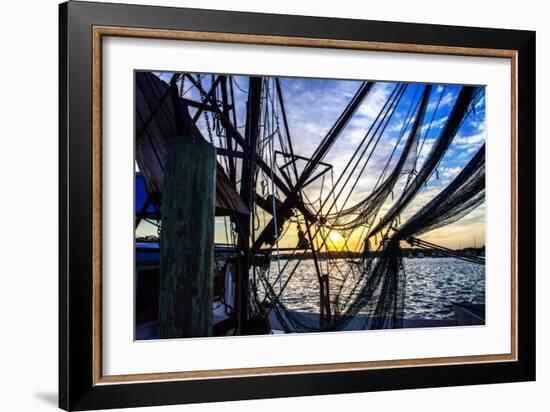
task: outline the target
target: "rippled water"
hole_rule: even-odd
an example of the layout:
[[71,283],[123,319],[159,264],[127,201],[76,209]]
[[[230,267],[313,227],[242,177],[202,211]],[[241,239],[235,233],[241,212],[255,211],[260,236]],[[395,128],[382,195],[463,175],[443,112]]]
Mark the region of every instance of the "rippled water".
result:
[[[472,301],[483,304],[485,297],[485,266],[462,261],[454,258],[403,258],[406,276],[405,318],[440,319],[448,319],[453,318],[453,312],[449,306],[451,302]],[[313,260],[304,260],[299,265],[295,273],[284,289],[283,301],[287,307],[294,310],[315,313],[319,313],[319,286]],[[289,261],[280,281],[275,281],[278,271],[278,265],[275,260],[271,265],[270,278],[276,292],[283,286],[288,274],[297,261]],[[331,296],[333,296],[338,285],[339,269],[343,274],[350,265],[344,261],[339,261],[331,273],[335,280],[331,281]],[[353,282],[351,277],[344,285],[342,296],[350,295]],[[288,262],[281,259],[280,263],[281,268]],[[325,269],[328,262],[319,262]]]

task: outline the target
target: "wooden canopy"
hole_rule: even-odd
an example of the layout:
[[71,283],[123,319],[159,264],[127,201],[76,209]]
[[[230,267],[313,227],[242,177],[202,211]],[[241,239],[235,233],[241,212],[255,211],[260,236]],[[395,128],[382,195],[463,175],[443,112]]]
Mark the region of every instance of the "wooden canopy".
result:
[[[136,130],[136,161],[144,180],[147,193],[156,195],[162,194],[164,178],[165,150],[166,140],[176,136],[176,118],[168,84],[163,81],[153,74],[146,72],[136,72],[136,116],[135,120]],[[216,177],[216,215],[221,216],[233,213],[242,214],[250,214],[241,198],[232,186],[222,167],[218,161]]]

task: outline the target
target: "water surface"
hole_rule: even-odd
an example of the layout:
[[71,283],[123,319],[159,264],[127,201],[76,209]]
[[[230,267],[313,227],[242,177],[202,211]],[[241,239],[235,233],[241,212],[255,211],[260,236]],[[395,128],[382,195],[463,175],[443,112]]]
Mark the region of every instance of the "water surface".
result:
[[[450,302],[473,301],[477,303],[485,303],[485,266],[463,261],[455,258],[403,258],[406,276],[405,319],[452,319],[454,316]],[[313,313],[319,313],[319,286],[313,260],[309,259],[301,262],[283,292],[283,302],[290,309],[298,311]],[[280,280],[275,282],[278,271],[278,263],[283,267],[287,261],[282,259],[279,263],[272,261],[270,271],[270,281],[274,283],[275,292],[283,286],[288,274],[297,261],[290,261]],[[339,260],[331,272],[331,297],[339,287],[339,280],[349,267],[349,263],[343,260]],[[350,273],[342,289],[341,296],[348,296],[353,293],[354,275],[358,276],[357,268],[354,273]],[[326,270],[328,262],[320,262]]]

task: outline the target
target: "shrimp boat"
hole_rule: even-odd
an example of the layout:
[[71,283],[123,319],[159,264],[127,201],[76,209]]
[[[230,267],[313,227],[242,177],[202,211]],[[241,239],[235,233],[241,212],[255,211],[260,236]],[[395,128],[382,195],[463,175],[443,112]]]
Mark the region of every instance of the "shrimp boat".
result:
[[[461,86],[438,132],[430,136],[430,145],[424,145],[446,88],[404,83],[381,84],[389,90],[383,104],[375,106],[376,116],[364,124],[364,136],[356,142],[353,156],[337,176],[327,157],[360,108],[379,100],[372,97],[379,84],[372,81],[359,82],[332,127],[322,133],[308,156],[296,153],[293,142],[292,117],[287,114],[283,81],[275,77],[249,76],[243,86],[243,76],[137,72],[136,77],[136,133],[135,230],[145,223],[157,228],[158,235],[136,236],[136,339],[331,331],[432,326],[442,326],[452,322],[404,319],[405,277],[401,244],[483,265],[484,257],[467,255],[423,240],[417,236],[456,221],[483,203],[485,194],[485,145],[481,145],[459,173],[434,198],[405,220],[402,214],[432,176],[438,177],[437,167],[462,125],[484,98],[484,87]],[[310,281],[318,288],[318,311],[306,313],[290,305],[287,295],[305,258],[314,263]],[[394,149],[388,153],[375,185],[350,204],[349,199],[366,169],[373,173],[369,162],[388,126],[399,129]],[[226,243],[214,243],[214,224],[225,225]],[[281,247],[280,242],[288,231],[296,234],[297,245]],[[407,116],[396,116],[398,109]]]

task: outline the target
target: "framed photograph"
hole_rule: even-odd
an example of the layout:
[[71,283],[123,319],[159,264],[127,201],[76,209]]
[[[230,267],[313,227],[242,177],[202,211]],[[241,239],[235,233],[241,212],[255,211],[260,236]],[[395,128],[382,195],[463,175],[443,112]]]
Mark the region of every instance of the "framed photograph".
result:
[[60,337],[59,400],[61,409],[79,410],[535,380],[535,32],[525,31],[81,2],[60,4]]

